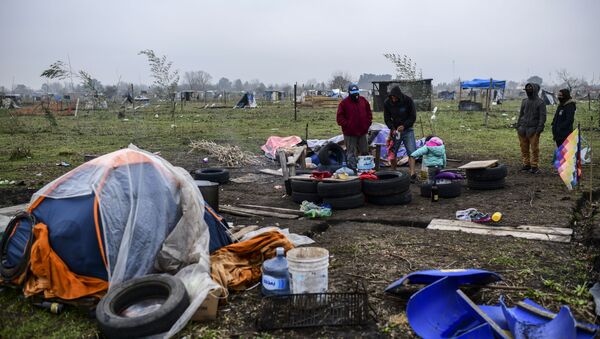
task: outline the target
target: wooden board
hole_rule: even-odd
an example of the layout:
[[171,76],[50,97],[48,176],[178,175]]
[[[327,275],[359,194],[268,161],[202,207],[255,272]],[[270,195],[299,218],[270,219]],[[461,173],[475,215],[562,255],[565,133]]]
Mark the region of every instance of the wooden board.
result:
[[488,168],[493,166],[498,163],[498,160],[484,160],[482,161],[472,161],[466,164],[459,167],[457,168],[462,169],[473,169]]
[[562,242],[570,242],[571,238],[572,230],[565,228],[534,226],[505,227],[497,226],[489,226],[465,221],[441,219],[433,219],[427,227],[429,229],[451,231],[459,231],[467,233],[498,236],[510,236],[534,240]]
[[[333,178],[326,178],[318,181],[329,182],[344,182],[353,180],[357,180],[359,178],[356,176],[350,176],[349,179],[345,180]],[[312,178],[310,174],[305,174],[303,175],[299,175],[291,176],[290,179],[299,180],[317,180],[313,178]]]
[[276,170],[272,169],[262,169],[258,171],[261,173],[268,174],[270,175],[283,176],[282,171],[281,169]]

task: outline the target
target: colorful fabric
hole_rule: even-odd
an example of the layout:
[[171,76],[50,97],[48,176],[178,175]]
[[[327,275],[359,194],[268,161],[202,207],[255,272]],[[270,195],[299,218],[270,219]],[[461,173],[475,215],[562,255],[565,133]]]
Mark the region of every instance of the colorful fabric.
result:
[[267,140],[265,144],[261,146],[261,150],[265,151],[265,155],[275,160],[277,149],[280,148],[286,148],[294,146],[301,142],[303,140],[298,136],[292,136],[284,137],[274,136],[270,136]]
[[575,129],[555,151],[555,159],[554,166],[557,170],[561,178],[569,190],[572,190],[577,184],[581,176],[581,159],[580,154],[581,144],[579,128]]

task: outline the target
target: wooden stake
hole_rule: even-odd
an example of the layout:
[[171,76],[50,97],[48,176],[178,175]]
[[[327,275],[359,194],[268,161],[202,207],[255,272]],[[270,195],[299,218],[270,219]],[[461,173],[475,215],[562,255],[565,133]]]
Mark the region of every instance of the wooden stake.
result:
[[244,207],[253,208],[261,210],[271,211],[278,212],[283,212],[289,214],[294,214],[299,216],[303,216],[304,212],[299,210],[284,208],[257,205],[247,204],[241,204],[238,206]]
[[422,121],[421,116],[419,116],[419,120],[421,128],[422,133],[422,137],[425,137],[423,125]]

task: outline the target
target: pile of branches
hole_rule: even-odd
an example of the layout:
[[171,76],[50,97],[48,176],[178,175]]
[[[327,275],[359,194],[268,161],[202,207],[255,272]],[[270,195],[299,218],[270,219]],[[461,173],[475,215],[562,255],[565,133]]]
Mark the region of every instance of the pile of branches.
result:
[[202,150],[208,152],[209,155],[216,158],[220,163],[227,167],[238,167],[246,165],[257,165],[261,162],[252,153],[241,150],[238,146],[226,145],[219,145],[214,142],[205,140],[193,141],[193,139],[190,143],[191,151],[190,149],[189,154],[195,150]]

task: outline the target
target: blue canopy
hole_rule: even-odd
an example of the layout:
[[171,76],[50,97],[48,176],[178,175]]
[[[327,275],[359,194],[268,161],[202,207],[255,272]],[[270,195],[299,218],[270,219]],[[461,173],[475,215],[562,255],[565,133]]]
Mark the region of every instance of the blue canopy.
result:
[[[465,89],[466,88],[489,88],[490,86],[490,79],[472,79],[474,80],[461,82],[461,88]],[[499,89],[501,88],[504,89],[506,84],[506,81],[500,80],[492,80],[492,88]]]

